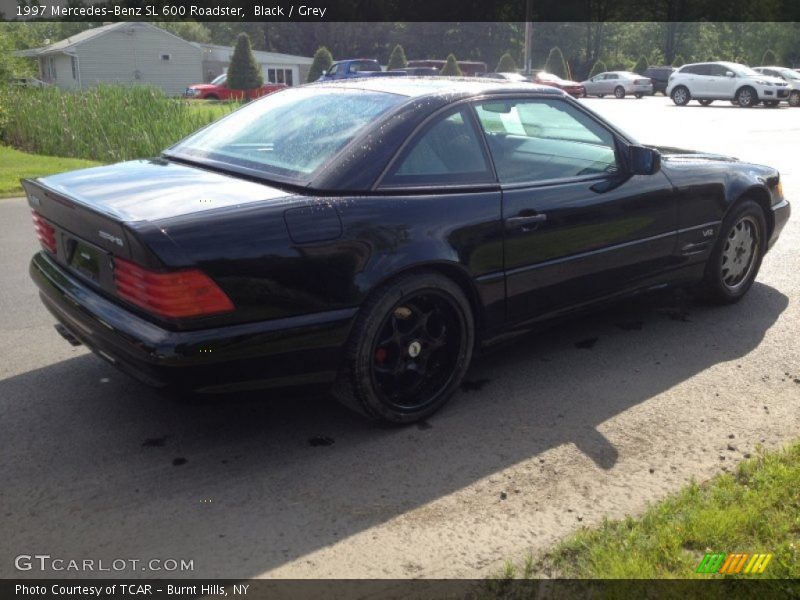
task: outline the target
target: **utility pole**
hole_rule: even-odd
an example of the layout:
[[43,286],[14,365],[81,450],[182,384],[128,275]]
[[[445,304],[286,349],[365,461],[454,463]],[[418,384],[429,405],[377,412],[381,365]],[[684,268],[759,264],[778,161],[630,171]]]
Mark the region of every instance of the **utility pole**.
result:
[[524,75],[529,76],[532,70],[531,57],[532,50],[531,46],[532,34],[532,25],[531,21],[532,15],[531,13],[532,9],[532,0],[526,0],[525,23],[524,50]]

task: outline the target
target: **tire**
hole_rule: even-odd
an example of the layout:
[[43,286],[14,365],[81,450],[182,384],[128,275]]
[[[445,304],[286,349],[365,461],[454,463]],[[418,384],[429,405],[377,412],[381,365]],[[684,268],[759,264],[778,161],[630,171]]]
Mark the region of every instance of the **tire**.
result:
[[763,210],[759,204],[752,200],[747,199],[734,206],[723,221],[718,239],[706,265],[701,291],[705,298],[717,304],[730,304],[739,301],[749,290],[758,273],[766,247],[766,236],[767,228]]
[[794,107],[800,106],[800,90],[794,90],[790,95],[788,101],[789,106]]
[[204,99],[209,100],[215,101],[219,100],[219,97],[213,94],[206,95]]
[[764,101],[764,105],[769,108],[777,108],[779,105],[779,101]]
[[597,97],[600,98],[604,98],[605,94],[597,94]]
[[459,386],[469,366],[475,342],[475,328],[471,306],[460,287],[450,279],[434,272],[423,271],[399,276],[375,291],[362,306],[346,348],[343,366],[332,389],[333,395],[345,406],[372,420],[395,424],[408,424],[425,418],[441,408]]
[[688,89],[684,86],[679,86],[672,90],[671,98],[674,103],[679,106],[685,106],[691,99],[691,95]]
[[710,99],[699,99],[698,101],[701,106],[709,106],[714,101]]
[[615,98],[620,99],[626,98],[625,97],[626,93],[624,88],[621,86],[617,86],[614,90],[614,94]]
[[643,94],[641,93],[636,93],[634,94],[636,99],[641,99],[643,96]]
[[738,90],[735,98],[738,105],[744,108],[750,108],[759,103],[756,91],[752,87],[746,86]]
[[738,105],[738,101],[735,99],[730,100],[731,104],[735,106]]

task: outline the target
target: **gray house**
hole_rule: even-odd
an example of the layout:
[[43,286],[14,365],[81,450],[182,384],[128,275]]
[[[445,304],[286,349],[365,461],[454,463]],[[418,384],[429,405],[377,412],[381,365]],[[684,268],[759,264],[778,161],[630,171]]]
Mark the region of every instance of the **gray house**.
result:
[[[144,22],[117,22],[81,32],[71,37],[43,47],[15,53],[38,59],[39,78],[62,89],[84,89],[100,83],[142,84],[159,87],[169,95],[181,95],[188,85],[208,81],[227,71],[233,51],[232,47],[188,42],[157,26]],[[254,51],[254,56],[262,69],[265,81],[298,85],[305,82],[312,58],[271,52]]]
[[144,84],[160,87],[169,95],[181,94],[189,84],[203,81],[202,50],[195,45],[149,23],[137,22],[117,22],[85,31],[47,46],[18,53],[38,59],[40,78],[63,89],[82,89],[101,83]]

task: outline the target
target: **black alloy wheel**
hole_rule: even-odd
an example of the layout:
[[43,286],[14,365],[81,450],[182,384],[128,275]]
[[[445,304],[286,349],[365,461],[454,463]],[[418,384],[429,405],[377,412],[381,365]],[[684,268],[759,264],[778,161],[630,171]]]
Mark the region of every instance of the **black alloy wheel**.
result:
[[366,302],[354,328],[345,359],[345,365],[333,390],[335,395],[343,404],[369,418],[397,424],[411,423],[432,414],[446,402],[461,382],[471,358],[475,335],[471,306],[458,285],[440,274],[424,272],[400,277],[378,292]]

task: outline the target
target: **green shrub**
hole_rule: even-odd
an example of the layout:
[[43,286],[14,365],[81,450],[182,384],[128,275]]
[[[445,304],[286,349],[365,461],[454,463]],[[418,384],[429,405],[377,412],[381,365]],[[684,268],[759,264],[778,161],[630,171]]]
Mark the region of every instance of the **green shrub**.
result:
[[568,78],[568,70],[562,51],[557,46],[551,49],[545,64],[544,70],[559,77],[564,78]]
[[129,87],[117,85],[105,85],[79,92],[63,92],[56,87],[38,88],[12,88],[5,91],[8,106],[15,106],[14,111],[9,111],[6,125],[2,132],[2,140],[9,145],[25,151],[52,156],[83,158],[105,162],[157,156],[166,148],[229,111],[236,105],[217,105],[221,110],[211,111],[198,101],[188,101],[166,97],[161,90],[142,86]]
[[499,73],[517,72],[517,66],[515,62],[510,53],[504,53],[500,59],[495,71]]
[[642,75],[646,71],[649,66],[648,62],[645,56],[642,55],[637,62],[633,68],[633,72]]
[[439,73],[443,76],[461,76],[462,73],[455,57],[452,53],[447,56],[446,63]]
[[407,61],[405,53],[403,47],[398,43],[394,48],[390,56],[387,66],[387,70],[400,69],[404,69],[407,65]]
[[591,78],[600,73],[604,72],[608,70],[606,64],[602,61],[598,59],[592,67],[590,72],[587,78]]
[[230,89],[239,90],[253,90],[262,86],[264,82],[262,71],[253,54],[249,37],[245,32],[239,34],[237,41],[227,74],[227,84]]
[[773,50],[767,49],[764,53],[763,58],[762,56],[761,64],[765,66],[779,66],[779,61],[776,54]]
[[322,73],[330,68],[333,62],[333,58],[329,50],[325,46],[321,46],[314,54],[312,64],[309,70],[307,78],[307,82],[312,82],[316,81],[321,77]]
[[684,65],[685,61],[682,55],[678,54],[674,59],[671,66],[678,68]]

